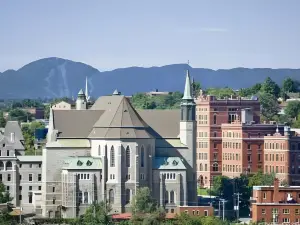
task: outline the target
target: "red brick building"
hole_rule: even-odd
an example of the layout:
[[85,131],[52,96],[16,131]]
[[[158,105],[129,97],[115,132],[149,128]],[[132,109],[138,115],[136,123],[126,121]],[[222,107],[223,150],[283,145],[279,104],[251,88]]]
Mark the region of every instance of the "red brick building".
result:
[[252,210],[252,222],[264,222],[268,223],[275,222],[280,224],[283,223],[291,224],[300,222],[300,186],[279,186],[280,181],[277,179],[274,180],[274,186],[253,186],[253,194],[251,210]]
[[230,124],[235,121],[237,116],[241,119],[242,109],[250,110],[253,122],[254,123],[260,123],[260,104],[258,99],[243,99],[239,98],[235,99],[218,99],[214,96],[210,96],[200,95],[198,99],[195,100],[196,104],[197,132],[197,174],[199,183],[207,188],[214,176],[222,174],[222,144],[223,146],[222,137],[223,139],[222,130],[222,124]]

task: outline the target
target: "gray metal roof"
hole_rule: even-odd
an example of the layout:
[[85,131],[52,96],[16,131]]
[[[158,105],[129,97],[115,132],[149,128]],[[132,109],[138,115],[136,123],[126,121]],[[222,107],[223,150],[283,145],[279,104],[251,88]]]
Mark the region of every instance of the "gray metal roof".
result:
[[7,121],[5,128],[4,135],[5,136],[9,138],[10,138],[11,133],[15,133],[15,138],[21,141],[25,139],[24,138],[20,127],[18,121]]
[[125,96],[119,95],[114,95],[112,96],[105,96],[98,98],[94,105],[89,110],[53,110],[54,128],[59,131],[59,138],[140,138],[177,138],[179,134],[180,110],[140,110],[136,111]]
[[167,170],[185,170],[186,168],[183,163],[181,159],[178,157],[155,157],[154,160],[153,167],[154,169]]
[[17,159],[21,162],[41,162],[42,160],[42,156],[35,156],[31,155],[27,155],[25,156],[17,156]]
[[92,129],[93,125],[99,118],[103,113],[105,111],[97,110],[53,110],[54,128],[55,129],[59,131],[59,136],[60,138],[69,137],[77,138],[88,137],[88,136]]

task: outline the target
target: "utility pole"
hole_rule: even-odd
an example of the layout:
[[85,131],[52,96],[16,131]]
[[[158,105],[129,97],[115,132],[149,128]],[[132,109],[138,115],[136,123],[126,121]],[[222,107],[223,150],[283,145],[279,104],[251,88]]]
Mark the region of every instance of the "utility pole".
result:
[[235,206],[236,214],[237,222],[239,219],[239,212],[240,198],[241,193],[235,193],[233,194],[237,196],[237,204]]
[[219,199],[219,206],[218,215],[220,219],[221,217],[221,199]]
[[222,199],[223,207],[223,222],[225,219],[225,202],[228,202],[224,200],[226,199]]
[[20,214],[19,221],[20,219],[19,223],[20,221],[20,225],[22,224],[22,207],[20,205]]

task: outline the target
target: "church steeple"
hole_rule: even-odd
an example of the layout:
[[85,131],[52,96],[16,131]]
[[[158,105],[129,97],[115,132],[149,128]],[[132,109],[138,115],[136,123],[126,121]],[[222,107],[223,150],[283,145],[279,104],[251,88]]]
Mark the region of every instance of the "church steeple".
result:
[[187,70],[185,84],[184,95],[182,99],[185,100],[193,100],[192,95],[192,90],[190,77],[189,72],[189,70]]
[[89,101],[90,97],[88,93],[88,80],[86,76],[85,90],[85,96],[87,101]]
[[185,85],[184,95],[182,99],[181,106],[181,121],[194,121],[195,119],[195,109],[196,103],[195,105],[194,99],[192,93],[191,79],[190,78],[189,72],[187,69]]

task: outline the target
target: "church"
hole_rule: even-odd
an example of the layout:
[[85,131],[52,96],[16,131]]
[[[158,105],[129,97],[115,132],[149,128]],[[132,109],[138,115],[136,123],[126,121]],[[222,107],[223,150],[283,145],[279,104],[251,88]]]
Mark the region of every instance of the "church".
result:
[[132,199],[138,189],[142,187],[148,187],[151,191],[153,198],[169,212],[173,212],[179,206],[196,205],[197,199],[196,156],[196,135],[195,104],[193,96],[189,71],[187,71],[183,96],[180,110],[135,110],[131,104],[130,100],[117,91],[110,96],[100,96],[89,109],[87,92],[79,91],[76,103],[76,109],[68,109],[62,110],[50,109],[49,127],[46,146],[43,150],[42,161],[42,196],[34,205],[40,205],[40,213],[45,217],[54,217],[61,214],[65,218],[70,218],[82,215],[91,204],[107,200],[112,208],[112,213],[119,213],[130,212]]

